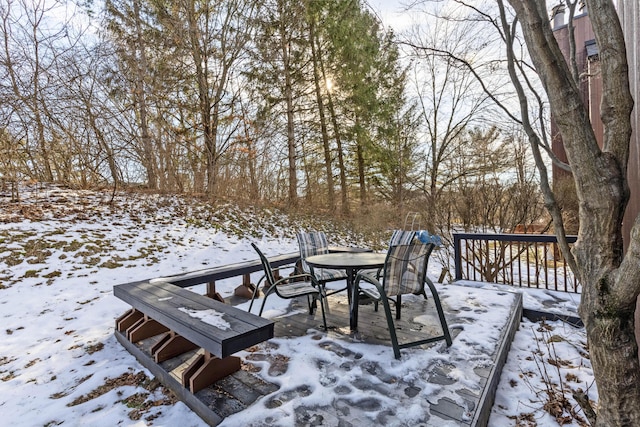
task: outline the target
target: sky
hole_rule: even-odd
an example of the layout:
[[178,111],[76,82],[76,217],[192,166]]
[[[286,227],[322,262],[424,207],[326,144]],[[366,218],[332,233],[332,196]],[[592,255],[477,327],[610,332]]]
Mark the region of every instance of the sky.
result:
[[398,32],[404,29],[410,25],[412,20],[409,14],[405,10],[406,1],[400,0],[366,0],[365,2],[376,14],[380,18],[384,25],[388,26],[394,29],[394,31]]
[[[205,426],[204,422],[182,403],[157,404],[167,398],[159,389],[149,391],[133,379],[152,375],[113,338],[114,319],[129,308],[113,295],[113,285],[258,258],[249,244],[255,241],[267,255],[297,251],[292,231],[268,223],[287,224],[287,220],[273,211],[270,222],[250,211],[241,212],[232,207],[213,212],[220,224],[233,220],[232,212],[247,219],[247,234],[230,234],[182,218],[186,205],[176,198],[120,194],[113,205],[107,205],[108,195],[49,188],[32,192],[22,191],[23,203],[8,203],[8,194],[0,194],[0,318],[4,327],[0,331],[0,408],[5,426],[55,425],[74,426]],[[363,344],[339,342],[348,352],[365,355],[352,371],[342,372],[318,369],[318,360],[331,366],[343,364],[346,356],[326,351],[327,345],[336,345],[332,337],[317,331],[296,339],[277,337],[259,351],[269,352],[274,347],[291,358],[285,375],[276,376],[264,369],[257,374],[281,386],[280,392],[310,385],[311,394],[293,398],[268,413],[275,425],[292,426],[297,405],[331,405],[334,394],[326,392],[328,387],[342,386],[351,390],[349,395],[356,399],[362,392],[352,386],[367,376],[363,363],[380,364],[389,374],[412,379],[430,399],[448,392],[425,381],[419,368],[444,360],[465,362],[448,374],[462,384],[473,381],[473,367],[486,362],[482,352],[500,331],[484,328],[479,316],[496,320],[507,315],[510,297],[502,288],[487,284],[467,283],[467,288],[439,285],[442,300],[455,309],[477,308],[469,312],[469,322],[455,338],[452,347],[431,352],[417,348],[404,350],[409,355],[396,362],[387,346],[361,348]],[[598,399],[586,351],[585,331],[557,322],[542,325],[524,320],[518,331],[498,388],[496,401],[489,425],[496,427],[514,426],[514,417],[532,417],[540,427],[557,425],[543,408],[546,394],[543,378],[575,388],[588,389],[591,399]],[[548,307],[574,314],[578,295],[537,291],[525,294],[525,305],[536,309]],[[225,420],[223,426],[259,425],[264,421],[266,401],[275,396],[266,396],[248,409]],[[426,409],[413,403],[397,413],[388,425],[416,425]],[[264,315],[271,318],[287,311],[291,301],[270,297]],[[375,389],[365,392],[382,402],[379,410],[361,415],[375,419],[390,404]],[[218,292],[228,297],[237,285],[236,279],[216,282]],[[564,361],[543,373],[540,368],[548,358]],[[436,278],[440,268],[431,257],[429,276]],[[133,407],[143,407],[141,418],[132,420]],[[484,292],[480,287],[500,291]],[[203,285],[194,290],[203,294]],[[191,212],[197,218],[198,208]]]

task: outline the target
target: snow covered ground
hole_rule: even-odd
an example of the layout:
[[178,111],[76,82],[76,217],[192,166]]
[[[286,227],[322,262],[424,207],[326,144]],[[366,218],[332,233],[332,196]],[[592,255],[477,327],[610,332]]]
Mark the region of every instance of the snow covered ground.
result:
[[[216,211],[172,197],[121,194],[109,205],[109,193],[70,192],[53,186],[23,193],[22,203],[10,203],[7,195],[0,195],[0,317],[3,326],[0,332],[0,407],[3,425],[20,426],[144,426],[200,426],[205,424],[183,404],[175,400],[113,337],[114,320],[129,307],[112,294],[113,285],[257,258],[249,243],[256,242],[268,255],[298,250],[293,232],[302,225],[274,212],[257,212],[227,207]],[[582,414],[571,396],[571,390],[583,389],[593,401],[598,399],[587,351],[584,330],[559,322],[533,323],[525,320],[517,334],[500,382],[489,426],[550,426],[557,425],[580,426]],[[574,314],[578,296],[537,291],[526,295],[524,305],[535,309],[557,307]],[[304,338],[278,341],[289,349],[291,376],[306,375],[308,352],[295,351],[306,343]],[[264,408],[257,404],[254,415],[250,407],[242,417],[230,417],[224,425],[247,425],[242,421],[264,416]],[[286,406],[271,411],[272,425],[293,425]],[[415,368],[408,357],[400,362],[390,361],[396,375],[411,375]],[[271,297],[266,316],[280,314],[289,302]],[[238,283],[234,279],[217,282],[217,292],[229,297]],[[331,397],[311,390],[307,398],[320,404]],[[430,277],[437,277],[441,269],[432,260]],[[397,420],[397,426],[410,421],[412,408],[406,408],[405,421]],[[332,243],[343,244],[358,238],[345,236]]]

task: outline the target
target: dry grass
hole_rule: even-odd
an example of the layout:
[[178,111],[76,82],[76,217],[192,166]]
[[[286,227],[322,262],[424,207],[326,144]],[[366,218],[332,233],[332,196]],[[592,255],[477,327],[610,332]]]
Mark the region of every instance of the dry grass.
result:
[[[558,356],[554,344],[564,339],[558,335],[552,334],[553,328],[543,321],[537,331],[540,335],[534,333],[538,350],[532,353],[531,359],[535,361],[538,371],[537,373],[529,372],[523,372],[521,377],[540,399],[537,403],[542,405],[536,409],[541,409],[550,414],[560,426],[575,423],[582,427],[589,427],[589,423],[582,414],[581,408],[573,396],[577,393],[583,393],[582,389],[576,387],[577,377],[571,373],[563,376],[561,368],[575,368],[572,361],[564,360]],[[533,412],[520,414],[515,420],[517,426],[537,426]],[[529,377],[540,377],[545,388],[537,390],[528,380]]]
[[398,211],[378,206],[353,210],[348,218],[321,212],[308,212],[302,208],[292,211],[266,206],[239,206],[228,204],[211,204],[197,198],[172,195],[157,195],[140,192],[122,193],[110,201],[106,194],[88,191],[76,192],[51,186],[47,189],[39,188],[37,192],[22,191],[20,202],[0,204],[0,221],[7,223],[29,220],[35,222],[52,218],[64,219],[66,223],[93,222],[107,218],[114,224],[131,224],[131,233],[121,233],[118,243],[110,241],[101,229],[87,229],[71,236],[62,228],[42,233],[0,231],[0,262],[11,268],[26,262],[35,266],[20,277],[14,277],[10,271],[0,271],[0,291],[26,278],[45,278],[41,284],[49,283],[61,272],[42,269],[41,265],[55,265],[58,261],[71,260],[81,267],[118,268],[126,264],[143,260],[147,264],[157,263],[159,259],[152,254],[168,250],[172,242],[149,241],[140,247],[138,256],[118,257],[118,245],[137,244],[137,230],[151,224],[171,226],[176,220],[184,220],[189,226],[210,229],[241,238],[249,236],[260,237],[267,233],[277,238],[295,238],[293,233],[298,230],[330,230],[331,244],[364,246],[381,249],[387,243],[390,229],[398,227]]

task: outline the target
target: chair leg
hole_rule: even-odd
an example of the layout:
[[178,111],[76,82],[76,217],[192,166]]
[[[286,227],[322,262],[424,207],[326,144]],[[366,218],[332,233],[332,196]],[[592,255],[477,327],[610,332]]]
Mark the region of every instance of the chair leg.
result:
[[397,360],[401,358],[399,346],[392,315],[388,299],[382,291],[381,298],[385,312],[386,317],[391,338],[394,356]]
[[330,292],[332,293],[327,292],[326,287],[326,282],[321,282],[320,285],[321,290],[323,293],[325,299],[325,303],[328,307],[328,303],[326,299],[327,296],[341,291]]
[[320,299],[320,303],[323,321],[324,329],[326,331],[328,330],[326,321],[325,306],[325,299],[321,294],[319,298]]
[[[425,274],[425,282],[430,288],[431,289],[434,285],[434,284]],[[428,294],[427,296],[426,291],[423,286],[422,293],[422,294],[426,301],[427,299],[428,301]]]
[[452,339],[448,327],[439,296],[432,282],[428,280],[427,284],[429,287],[434,299],[434,303],[437,311],[447,346],[452,346]]
[[[264,275],[258,282],[255,286],[252,297],[251,302],[249,307],[248,312],[251,312],[252,307],[255,299],[257,295],[261,281],[266,277]],[[266,297],[265,295],[265,299],[266,301]]]
[[266,301],[269,294],[268,292],[265,292],[264,296],[264,300],[262,302],[261,307],[259,312],[259,316],[262,316],[263,310],[265,306]]
[[396,302],[396,320],[400,320],[401,318],[401,295],[397,295]]
[[[381,279],[381,275],[383,271],[383,269],[381,268],[377,270],[376,276],[376,278],[379,282]],[[378,307],[379,303],[380,302],[376,301],[374,303],[374,311],[377,312],[378,312]]]
[[313,315],[317,306],[316,299],[316,297],[310,297],[310,295],[307,295],[307,300],[309,312],[310,315]]

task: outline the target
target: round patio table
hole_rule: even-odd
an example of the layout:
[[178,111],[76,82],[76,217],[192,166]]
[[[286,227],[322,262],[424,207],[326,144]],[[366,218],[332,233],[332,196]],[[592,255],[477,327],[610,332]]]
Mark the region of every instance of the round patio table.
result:
[[305,258],[306,263],[313,268],[320,268],[343,269],[347,272],[346,282],[350,309],[350,328],[352,332],[357,331],[358,315],[358,290],[355,286],[355,279],[358,272],[363,269],[374,269],[383,267],[386,259],[386,254],[381,253],[361,252],[344,252],[340,253],[331,253],[312,256]]

